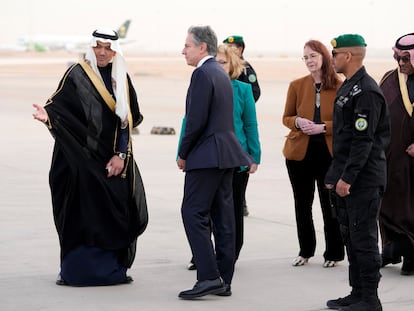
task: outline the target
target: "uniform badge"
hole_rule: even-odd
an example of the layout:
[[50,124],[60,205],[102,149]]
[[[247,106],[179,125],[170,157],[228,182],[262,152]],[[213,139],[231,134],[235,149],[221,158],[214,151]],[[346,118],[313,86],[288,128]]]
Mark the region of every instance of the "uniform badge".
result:
[[342,108],[348,101],[350,99],[347,97],[341,96],[337,99],[336,104]]
[[256,76],[257,75],[252,74],[251,73],[248,77],[249,82],[251,83],[255,83],[257,79]]
[[354,96],[362,92],[362,91],[359,85],[354,85],[351,91],[350,90],[350,95],[353,96]]
[[368,125],[368,121],[364,118],[361,117],[359,118],[355,121],[355,129],[358,131],[363,131],[367,129]]

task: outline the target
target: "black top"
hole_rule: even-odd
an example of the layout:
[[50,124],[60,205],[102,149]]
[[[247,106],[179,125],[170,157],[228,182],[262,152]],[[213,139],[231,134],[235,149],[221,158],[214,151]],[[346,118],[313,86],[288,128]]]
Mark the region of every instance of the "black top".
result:
[[389,114],[383,94],[375,80],[367,74],[366,69],[363,67],[348,80],[345,80],[337,93],[334,108],[333,131],[333,161],[325,179],[326,183],[335,185],[340,178],[352,186],[367,187],[386,186],[386,172],[385,149],[389,142],[390,134]]
[[113,90],[111,72],[112,74],[112,63],[110,63],[105,67],[98,67],[98,68],[103,80],[106,87],[109,92],[114,98],[116,100]]
[[242,58],[245,63],[245,67],[243,71],[238,78],[238,80],[252,85],[253,96],[256,103],[262,93],[261,92],[257,78],[257,76],[255,71],[249,62],[248,62]]

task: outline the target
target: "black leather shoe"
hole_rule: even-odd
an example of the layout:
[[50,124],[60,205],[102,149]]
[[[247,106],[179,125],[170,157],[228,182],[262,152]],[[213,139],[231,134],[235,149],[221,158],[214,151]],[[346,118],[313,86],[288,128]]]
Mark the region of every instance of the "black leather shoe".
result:
[[232,295],[231,286],[232,285],[226,284],[225,285],[225,291],[221,293],[216,294],[216,295],[221,296],[230,296]]
[[414,261],[409,260],[411,259],[404,258],[400,273],[402,275],[414,275]]
[[187,267],[188,270],[196,270],[196,266],[194,262],[192,261],[190,261]]
[[382,254],[382,259],[381,268],[382,268],[390,264],[397,264],[401,262],[401,258],[390,258],[383,255]]
[[[57,284],[55,285],[66,286],[68,285],[62,278],[60,274],[59,274],[57,278],[55,283]],[[130,276],[126,276],[126,279],[120,284],[129,284],[133,282],[134,281],[132,277]]]
[[218,294],[222,293],[226,291],[226,289],[225,285],[221,279],[222,278],[216,278],[218,279],[211,280],[197,281],[193,288],[189,290],[187,290],[180,292],[178,296],[179,298],[191,300],[196,298],[211,294]]
[[126,278],[124,282],[122,283],[127,284],[129,284],[133,282],[134,281],[132,277],[130,276],[126,276]]
[[244,205],[243,208],[243,214],[246,218],[249,214],[249,213],[247,205]]
[[68,285],[62,278],[60,274],[60,272],[57,277],[56,282],[55,281],[56,285],[58,285],[63,286]]

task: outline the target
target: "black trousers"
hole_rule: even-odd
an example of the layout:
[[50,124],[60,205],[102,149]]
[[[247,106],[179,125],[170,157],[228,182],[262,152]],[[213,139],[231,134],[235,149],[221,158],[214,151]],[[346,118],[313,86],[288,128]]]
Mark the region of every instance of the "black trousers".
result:
[[245,194],[248,182],[249,174],[245,171],[240,171],[237,167],[233,174],[233,190],[234,210],[235,218],[236,240],[236,261],[238,258],[243,245],[244,237],[244,218],[243,209]]
[[[243,209],[245,194],[249,178],[249,174],[245,171],[240,171],[237,167],[233,174],[233,201],[234,205],[235,225],[235,249],[236,253],[235,257],[236,261],[238,258],[244,242],[244,218]],[[192,258],[190,262],[195,263],[194,258]]]
[[382,257],[397,263],[401,262],[401,257],[407,258],[409,260],[414,262],[414,247],[411,241],[407,235],[403,233],[394,233],[393,240],[387,243],[382,245]]
[[[221,276],[226,284],[231,284],[234,271],[235,255],[235,227],[232,184],[233,169],[198,169],[186,172],[184,190],[184,196],[181,210],[184,227],[192,252],[194,262],[197,268],[197,280],[201,281],[214,279]],[[214,246],[211,238],[211,226],[213,231],[214,241]]]
[[325,142],[321,141],[314,142],[310,141],[305,157],[302,161],[286,160],[286,164],[288,173],[292,187],[294,197],[297,232],[300,250],[298,255],[307,258],[314,256],[316,247],[316,238],[312,212],[312,208],[316,183],[319,195],[324,224],[325,250],[323,255],[326,260],[339,261],[343,260],[345,255],[344,246],[341,236],[338,221],[334,216],[334,212],[331,206],[329,198],[329,192],[325,187],[324,182],[324,178],[332,160],[331,156]]
[[367,289],[376,289],[380,280],[381,257],[379,252],[378,243],[378,217],[380,206],[382,193],[382,189],[373,186],[373,188],[351,189],[351,194],[343,198],[337,197],[337,208],[341,231],[346,248],[349,264],[349,278],[350,286],[354,288]]

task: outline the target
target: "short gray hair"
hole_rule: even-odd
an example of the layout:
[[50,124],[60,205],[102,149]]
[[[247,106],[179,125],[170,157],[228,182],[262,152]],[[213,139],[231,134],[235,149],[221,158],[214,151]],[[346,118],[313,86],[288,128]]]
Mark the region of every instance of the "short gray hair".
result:
[[193,34],[193,41],[196,46],[197,46],[204,42],[207,46],[207,53],[210,55],[215,57],[217,53],[217,37],[215,33],[211,27],[209,26],[192,26],[188,29],[188,33],[189,33]]

